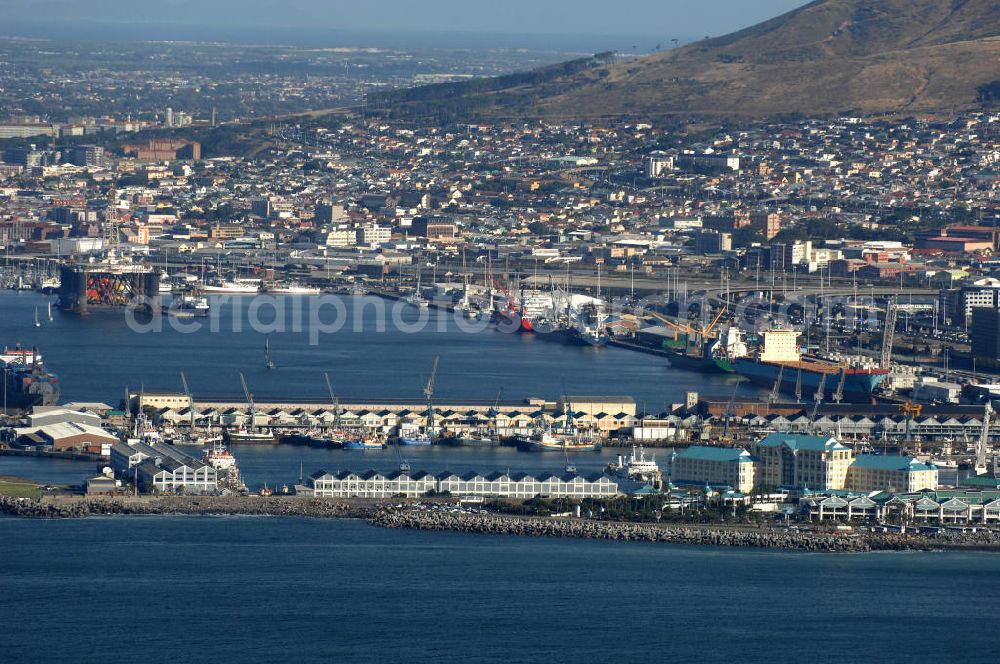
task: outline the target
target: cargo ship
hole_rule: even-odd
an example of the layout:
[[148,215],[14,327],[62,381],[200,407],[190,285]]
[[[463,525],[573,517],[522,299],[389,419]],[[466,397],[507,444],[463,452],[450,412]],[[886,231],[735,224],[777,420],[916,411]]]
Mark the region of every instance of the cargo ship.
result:
[[685,340],[685,345],[680,347],[664,342],[664,346],[672,352],[668,358],[671,365],[680,369],[708,373],[735,373],[733,362],[738,359],[748,357],[749,351],[741,332],[735,325],[723,330],[718,339],[709,339],[703,342],[699,349],[689,349]]
[[811,399],[823,387],[822,400],[830,400],[841,389],[843,399],[847,401],[869,401],[876,390],[888,376],[890,370],[861,362],[861,357],[854,361],[841,359],[836,361],[818,356],[802,355],[797,344],[798,332],[786,329],[773,329],[763,333],[763,344],[747,357],[734,360],[732,364],[734,371],[759,387],[772,388],[779,381],[779,392]]
[[24,349],[19,346],[13,349],[5,349],[0,356],[0,367],[3,371],[4,391],[4,400],[0,405],[10,409],[26,410],[35,406],[47,406],[57,404],[61,393],[58,377],[44,368],[41,355],[36,349]]

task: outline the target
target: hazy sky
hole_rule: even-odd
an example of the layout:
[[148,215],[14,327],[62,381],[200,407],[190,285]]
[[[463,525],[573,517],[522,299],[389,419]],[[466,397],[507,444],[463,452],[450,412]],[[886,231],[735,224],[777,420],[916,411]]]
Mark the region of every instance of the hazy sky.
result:
[[0,35],[15,30],[19,22],[62,22],[179,25],[233,27],[267,27],[355,30],[481,31],[488,32],[605,35],[655,35],[663,38],[717,36],[744,27],[805,4],[807,0],[0,0],[0,15],[7,17],[8,29],[0,25]]

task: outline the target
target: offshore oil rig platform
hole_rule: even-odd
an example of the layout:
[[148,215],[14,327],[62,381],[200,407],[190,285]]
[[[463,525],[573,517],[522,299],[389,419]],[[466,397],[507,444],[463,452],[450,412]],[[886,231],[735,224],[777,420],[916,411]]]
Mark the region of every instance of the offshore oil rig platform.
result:
[[61,283],[59,295],[59,307],[64,311],[84,316],[94,310],[118,309],[133,306],[136,310],[157,314],[160,274],[149,266],[137,264],[106,262],[71,264],[61,266]]
[[104,227],[103,258],[94,262],[69,263],[62,266],[60,272],[59,307],[64,311],[84,316],[92,311],[132,308],[137,311],[153,314],[160,313],[159,298],[160,273],[150,266],[132,262],[130,256],[122,255],[119,239],[119,221],[114,208],[115,192],[113,188],[109,193],[109,199]]

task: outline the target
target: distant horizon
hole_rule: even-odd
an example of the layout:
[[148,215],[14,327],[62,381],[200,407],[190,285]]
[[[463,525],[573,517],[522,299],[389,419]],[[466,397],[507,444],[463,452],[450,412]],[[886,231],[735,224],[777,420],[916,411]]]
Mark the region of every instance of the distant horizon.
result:
[[[586,54],[608,51],[635,52],[641,54],[672,47],[673,41],[650,35],[554,34],[534,33],[522,34],[484,30],[466,30],[444,31],[424,29],[401,30],[356,28],[324,29],[231,27],[227,28],[190,26],[185,24],[130,24],[125,35],[120,24],[98,21],[87,24],[88,31],[81,32],[81,25],[76,21],[34,22],[13,21],[0,28],[0,39],[19,39],[65,41],[82,43],[104,41],[110,43],[161,42],[222,43],[232,45],[315,48],[349,48],[470,50],[485,49],[508,50],[518,49]],[[702,38],[690,35],[676,37],[680,46]]]
[[502,7],[465,0],[423,0],[422,4],[404,0],[370,0],[362,5],[331,0],[166,0],[140,5],[131,0],[107,0],[99,4],[74,0],[35,0],[29,5],[20,0],[0,0],[0,15],[4,15],[3,36],[56,39],[126,41],[217,41],[240,43],[366,47],[521,48],[599,52],[605,50],[649,52],[745,28],[806,4],[806,0],[703,0],[695,5],[683,0],[620,0],[614,6],[592,0],[506,0]]

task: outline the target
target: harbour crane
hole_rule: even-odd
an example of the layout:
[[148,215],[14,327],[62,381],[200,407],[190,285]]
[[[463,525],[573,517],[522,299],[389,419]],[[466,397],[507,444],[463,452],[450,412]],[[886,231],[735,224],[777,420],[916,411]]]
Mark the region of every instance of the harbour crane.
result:
[[776,403],[779,395],[780,387],[782,382],[785,365],[779,365],[778,373],[772,390],[769,396],[769,403],[772,404]]
[[189,432],[193,434],[195,423],[194,405],[193,396],[191,392],[184,372],[180,372],[180,376],[185,395],[188,400],[188,407],[190,415]]
[[883,338],[880,361],[880,368],[887,370],[891,368],[891,361],[896,323],[898,318],[898,309],[894,299],[890,298],[887,303],[886,307],[885,324],[883,334]]
[[910,402],[905,402],[899,405],[899,410],[906,415],[904,439],[909,441],[912,418],[918,418],[921,416],[923,405]]
[[832,398],[835,403],[840,404],[843,399],[845,385],[847,372],[846,367],[841,367],[840,375],[837,387]]
[[724,427],[722,440],[728,441],[729,439],[730,422],[732,415],[735,398],[740,384],[739,381],[735,385],[734,390],[728,403],[725,415]]
[[431,372],[424,390],[424,394],[427,405],[427,418],[426,422],[427,436],[433,440],[434,434],[434,412],[432,400],[436,373],[438,367],[440,356],[435,356]]
[[239,373],[242,387],[243,388],[248,406],[248,415],[250,420],[249,427],[252,429],[255,425],[254,419],[255,411],[253,396],[249,390],[244,376],[242,372]]
[[325,380],[334,410],[334,431],[338,430],[340,427],[340,410],[339,401],[333,390],[331,381],[328,373],[324,373]]
[[984,410],[984,414],[983,423],[980,435],[976,445],[976,457],[974,471],[976,475],[985,475],[987,472],[986,460],[988,448],[988,440],[993,410],[991,402],[987,400]]
[[828,374],[824,373],[821,378],[819,386],[814,396],[815,400],[810,419],[815,429],[815,421],[817,417],[819,408],[823,400],[827,378]]

